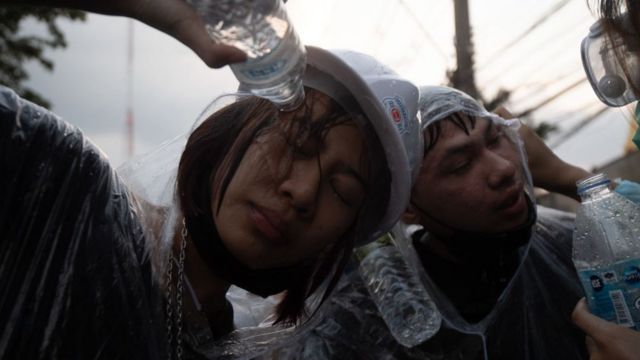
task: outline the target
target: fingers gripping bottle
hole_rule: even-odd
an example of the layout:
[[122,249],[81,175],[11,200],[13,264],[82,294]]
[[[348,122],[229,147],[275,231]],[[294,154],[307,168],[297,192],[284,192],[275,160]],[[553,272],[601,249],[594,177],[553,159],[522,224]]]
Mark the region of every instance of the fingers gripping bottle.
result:
[[382,317],[396,341],[406,347],[413,347],[429,339],[439,330],[441,323],[441,316],[434,303],[416,274],[409,266],[399,250],[394,243],[391,233],[387,233],[371,243],[357,248],[355,254],[360,263],[359,270],[365,284]]
[[573,242],[573,261],[586,294],[587,301],[592,312],[602,318],[636,330],[640,330],[640,207],[636,204],[611,190],[609,186],[610,180],[603,174],[598,174],[577,183],[578,193],[582,199],[582,203],[577,213]]
[[233,46],[245,52],[248,57],[247,62],[229,65],[240,84],[240,89],[250,91],[255,95],[269,99],[283,110],[295,109],[304,99],[302,80],[306,62],[306,52],[286,13],[282,0],[187,0],[191,5],[203,18],[209,35],[215,42]]

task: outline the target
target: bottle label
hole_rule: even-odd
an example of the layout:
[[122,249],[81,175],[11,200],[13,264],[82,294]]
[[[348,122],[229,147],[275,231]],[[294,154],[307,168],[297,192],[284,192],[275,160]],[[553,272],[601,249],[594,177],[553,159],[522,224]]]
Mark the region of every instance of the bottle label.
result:
[[640,259],[631,259],[612,264],[608,266],[577,271],[587,295],[587,299],[592,313],[606,320],[611,321],[623,326],[640,330]]
[[253,67],[241,70],[243,75],[244,75],[246,79],[250,79],[250,81],[258,81],[266,79],[269,79],[275,75],[280,74],[284,69],[288,62],[284,59],[277,59],[272,62],[259,63],[255,63]]
[[292,29],[287,32],[287,37],[281,39],[276,47],[270,52],[259,58],[251,59],[243,63],[232,64],[231,67],[238,80],[242,83],[255,84],[259,84],[264,82],[269,83],[283,74],[285,74],[297,66],[303,66],[305,52],[296,34],[294,34]]

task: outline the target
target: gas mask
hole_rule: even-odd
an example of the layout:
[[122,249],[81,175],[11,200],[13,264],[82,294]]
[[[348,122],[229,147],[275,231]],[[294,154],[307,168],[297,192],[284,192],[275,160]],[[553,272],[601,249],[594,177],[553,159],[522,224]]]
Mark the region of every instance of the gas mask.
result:
[[639,36],[635,31],[629,20],[629,16],[626,12],[618,20],[622,26],[623,34],[616,32],[607,35],[603,22],[599,21],[592,25],[589,30],[589,34],[583,40],[581,46],[581,55],[584,68],[588,79],[594,91],[600,100],[608,106],[617,107],[623,106],[640,99],[640,45]]

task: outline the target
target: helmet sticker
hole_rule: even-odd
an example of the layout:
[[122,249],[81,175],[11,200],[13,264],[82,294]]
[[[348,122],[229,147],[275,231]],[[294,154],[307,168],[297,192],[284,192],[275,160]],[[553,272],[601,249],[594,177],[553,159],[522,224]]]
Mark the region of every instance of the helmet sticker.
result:
[[409,119],[408,112],[404,103],[401,97],[397,95],[393,96],[383,98],[383,103],[385,107],[387,113],[393,121],[394,124],[401,135],[406,134],[409,130]]

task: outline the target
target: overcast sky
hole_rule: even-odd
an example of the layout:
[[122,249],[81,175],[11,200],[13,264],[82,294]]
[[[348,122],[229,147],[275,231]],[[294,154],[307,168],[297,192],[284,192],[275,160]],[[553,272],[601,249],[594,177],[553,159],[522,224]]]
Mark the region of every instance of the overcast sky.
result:
[[[584,0],[573,0],[531,30],[534,24],[560,2],[556,0],[469,0],[476,57],[476,79],[478,86],[489,99],[501,88],[514,91],[508,108],[517,113],[540,103],[555,92],[584,77],[580,60],[579,45],[593,19]],[[447,70],[455,65],[452,0],[289,0],[286,7],[303,42],[329,48],[350,48],[375,56],[420,85],[445,83]],[[55,71],[48,73],[33,63],[28,66],[31,76],[29,84],[51,100],[54,111],[82,129],[109,157],[115,167],[127,160],[125,139],[127,38],[128,19],[91,14],[85,23],[60,22],[69,44],[67,49],[47,52],[55,64]],[[200,111],[217,95],[235,90],[237,84],[229,69],[210,70],[187,48],[169,36],[136,22],[134,26],[134,88],[135,154],[148,151],[162,142],[188,130]],[[613,109],[556,147],[558,154],[566,160],[588,168],[602,164],[621,155],[628,128],[625,110]],[[583,82],[573,90],[535,112],[533,121],[548,121],[560,127],[555,142],[579,122],[602,107],[587,83]],[[23,27],[24,32],[42,32],[41,28],[31,22]]]

